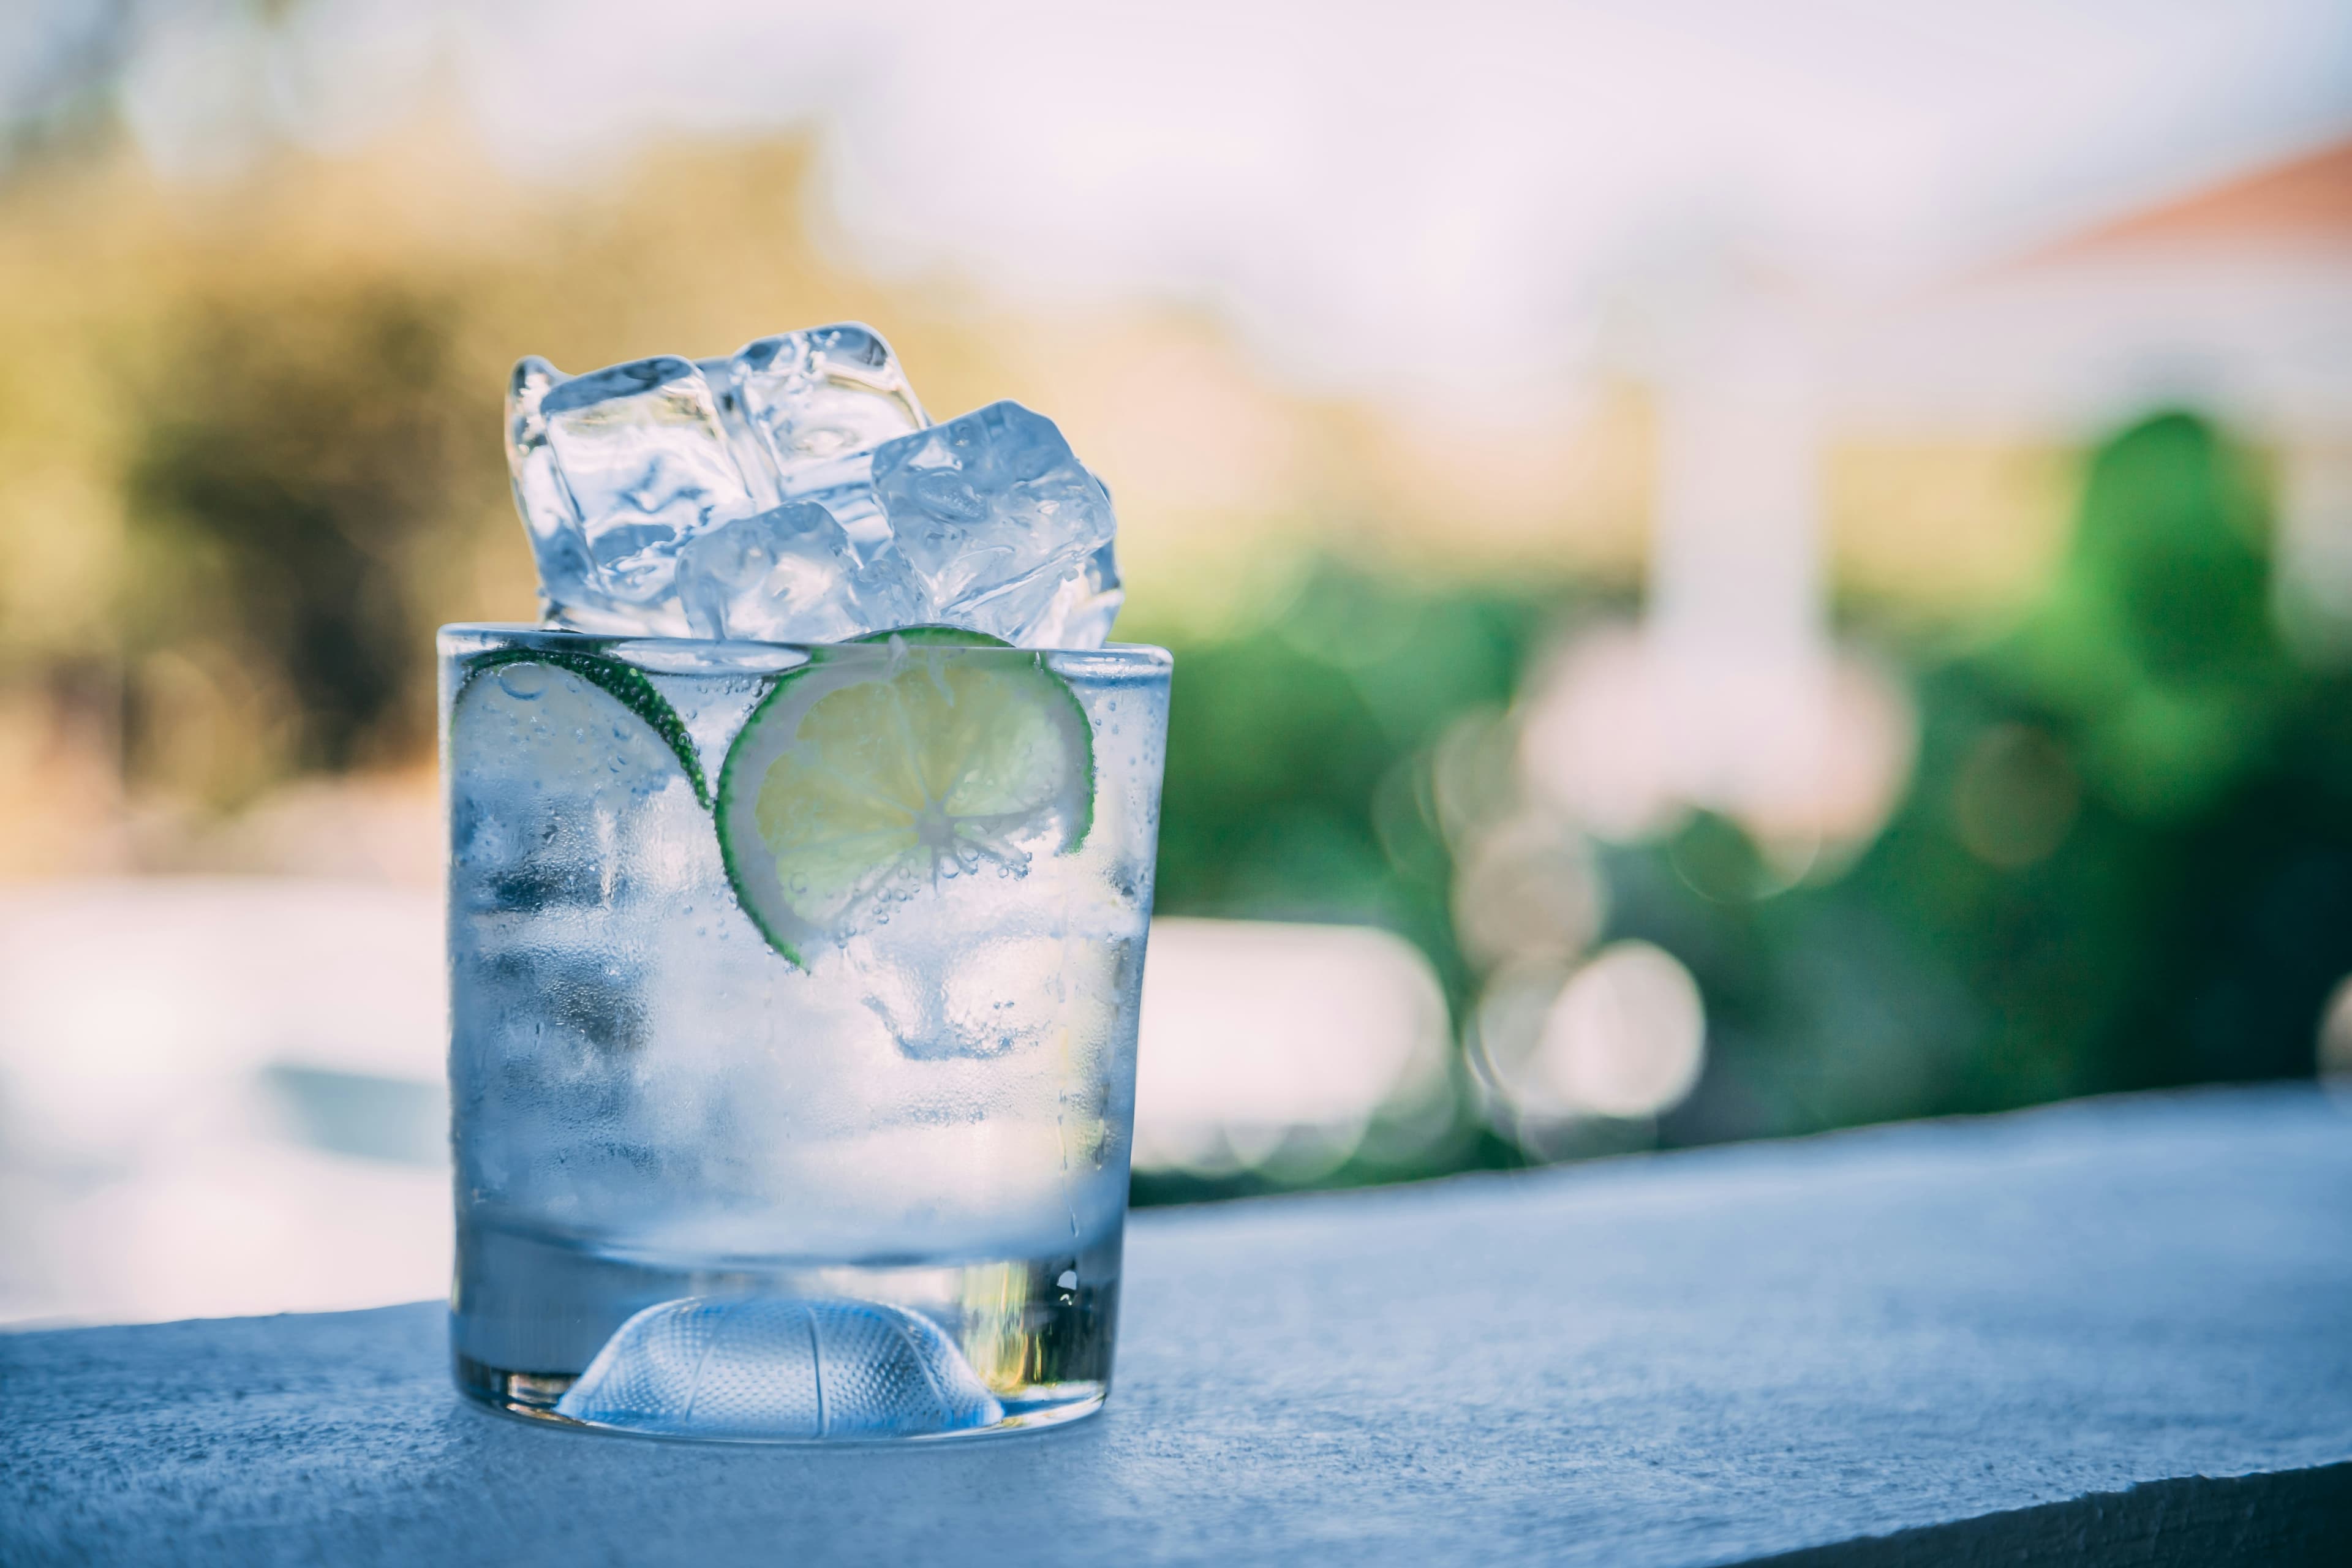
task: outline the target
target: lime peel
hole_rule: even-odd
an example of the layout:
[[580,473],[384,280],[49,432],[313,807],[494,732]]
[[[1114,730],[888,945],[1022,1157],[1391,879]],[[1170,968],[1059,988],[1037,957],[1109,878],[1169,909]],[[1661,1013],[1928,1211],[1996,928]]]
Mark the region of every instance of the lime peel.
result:
[[500,650],[472,662],[459,689],[496,668],[523,663],[541,663],[575,674],[611,696],[644,721],[677,758],[698,802],[708,810],[714,801],[694,744],[678,713],[642,672],[618,661],[577,651],[518,648]]

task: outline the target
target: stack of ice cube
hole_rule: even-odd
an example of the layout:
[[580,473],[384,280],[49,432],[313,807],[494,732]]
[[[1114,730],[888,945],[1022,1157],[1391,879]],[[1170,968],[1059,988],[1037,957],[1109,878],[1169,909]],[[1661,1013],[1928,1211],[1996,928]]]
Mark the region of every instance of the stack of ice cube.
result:
[[854,322],[758,339],[730,358],[698,361],[662,355],[568,378],[535,356],[517,364],[508,395],[508,452],[515,495],[536,555],[546,616],[574,630],[817,643],[919,623],[964,626],[1025,647],[1094,647],[1104,642],[1123,597],[1113,553],[1115,521],[1106,487],[1079,463],[1052,421],[1008,401],[932,426],[885,341]]

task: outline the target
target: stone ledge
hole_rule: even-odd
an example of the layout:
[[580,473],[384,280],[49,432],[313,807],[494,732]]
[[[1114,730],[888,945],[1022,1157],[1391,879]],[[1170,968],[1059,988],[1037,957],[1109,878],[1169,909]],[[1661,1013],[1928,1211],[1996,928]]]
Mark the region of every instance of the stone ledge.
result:
[[1995,1563],[2323,1562],[2352,1524],[2352,1119],[2308,1087],[2153,1096],[1403,1189],[1143,1214],[1133,1220],[1118,1386],[1104,1415],[1060,1432],[940,1447],[818,1451],[691,1447],[547,1431],[461,1409],[447,1387],[438,1308],[0,1335],[0,1562],[170,1561],[199,1563],[1281,1561],[1393,1563],[1501,1559],[1603,1564]]

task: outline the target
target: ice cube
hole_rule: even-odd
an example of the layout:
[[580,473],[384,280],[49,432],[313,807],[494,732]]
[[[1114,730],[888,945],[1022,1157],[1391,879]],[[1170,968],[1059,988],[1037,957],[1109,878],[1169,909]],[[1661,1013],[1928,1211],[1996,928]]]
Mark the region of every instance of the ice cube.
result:
[[541,359],[518,364],[509,396],[509,452],[516,498],[535,547],[548,616],[577,629],[624,634],[827,641],[925,621],[961,625],[1030,647],[1091,647],[1102,644],[1121,602],[1110,499],[1047,418],[1007,402],[930,427],[893,353],[871,329],[847,322],[760,339],[726,359],[650,358],[567,379]]
[[[517,364],[508,399],[508,446],[514,491],[539,563],[543,605],[548,616],[580,630],[688,636],[688,618],[674,590],[678,552],[688,541],[718,525],[794,500],[827,505],[866,563],[888,538],[868,479],[874,446],[923,427],[927,421],[887,344],[868,328],[847,322],[757,340],[729,358],[694,362],[666,354],[568,378],[541,358]],[[898,613],[887,596],[874,607]]]
[[1076,647],[1100,646],[1123,597],[1112,552],[1116,521],[1106,488],[1079,464],[1054,422],[1014,403],[1002,402],[882,445],[873,453],[872,481],[898,548],[928,589],[933,618],[999,636],[1022,646]]
[[863,559],[840,524],[823,505],[792,501],[763,512],[715,524],[688,540],[678,551],[675,584],[688,626],[697,637],[781,642],[839,641],[872,630],[917,624],[927,617],[921,588],[887,537]]
[[762,459],[761,479],[778,500],[808,500],[826,506],[861,547],[876,542],[886,531],[868,482],[872,450],[884,441],[920,429],[929,424],[895,356],[878,334],[858,323],[843,323],[759,339],[725,362],[722,408],[742,429]]
[[556,1405],[557,1413],[574,1419],[651,1434],[758,1438],[846,1438],[920,1435],[994,1425],[1004,1412],[952,1342],[931,1321],[904,1308],[859,1300],[760,1298],[734,1300],[687,1298],[645,1309],[626,1321]]
[[509,459],[518,500],[538,554],[543,596],[550,613],[583,630],[682,632],[685,628],[672,596],[672,574],[677,546],[711,521],[753,510],[751,493],[720,423],[716,395],[698,366],[676,356],[657,356],[563,380],[543,360],[525,359],[515,370],[509,398]]

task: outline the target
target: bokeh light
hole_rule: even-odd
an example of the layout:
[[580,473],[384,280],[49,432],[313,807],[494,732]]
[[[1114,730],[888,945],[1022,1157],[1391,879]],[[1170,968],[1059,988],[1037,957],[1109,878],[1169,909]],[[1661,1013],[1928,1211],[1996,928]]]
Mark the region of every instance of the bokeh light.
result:
[[1705,1009],[1697,985],[1687,969],[1669,953],[1648,942],[1630,941],[1608,944],[1570,972],[1526,965],[1505,972],[1491,984],[1477,1011],[1477,1063],[1508,1124],[1531,1133],[1538,1144],[1549,1124],[1595,1118],[1631,1120],[1655,1116],[1681,1102],[1697,1081],[1705,1058]]
[[2352,974],[2338,983],[2329,994],[2320,1016],[2315,1050],[2317,1072],[2322,1079],[2340,1092],[2352,1093]]
[[1700,808],[1732,816],[1796,878],[1825,856],[1835,865],[1874,837],[1909,784],[1917,723],[1904,687],[1875,660],[1851,653],[1811,655],[1791,663],[1754,657],[1738,642],[1690,654],[1634,627],[1606,625],[1570,641],[1538,674],[1524,702],[1522,758],[1530,792],[1567,820],[1605,838],[1630,842],[1665,837]]
[[1136,1163],[1139,1168],[1214,1173],[1274,1165],[1307,1176],[1344,1162],[1384,1109],[1407,1105],[1443,1083],[1451,1035],[1443,992],[1426,959],[1410,944],[1379,929],[1161,918],[1154,922],[1142,1008],[1136,1100]]

